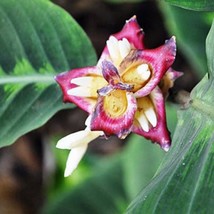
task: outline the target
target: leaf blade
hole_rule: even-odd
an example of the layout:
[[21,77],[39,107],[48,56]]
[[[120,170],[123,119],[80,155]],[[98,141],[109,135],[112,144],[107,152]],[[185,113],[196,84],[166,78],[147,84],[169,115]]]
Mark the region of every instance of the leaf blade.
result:
[[201,11],[210,11],[214,10],[214,2],[211,0],[203,1],[205,0],[196,0],[198,1],[192,0],[164,0],[167,2],[176,6],[177,6],[187,9]]
[[105,159],[99,159],[98,162],[100,163],[95,166],[93,175],[82,183],[76,186],[68,192],[64,194],[60,194],[58,198],[46,206],[43,213],[58,213],[58,209],[66,213],[80,213],[97,214],[101,213],[106,214],[110,213],[115,214],[123,212],[127,205],[128,200],[125,192],[121,180],[123,173],[121,162],[121,157],[117,155],[118,156]]
[[0,57],[0,117],[1,124],[0,129],[0,147],[8,145],[14,142],[17,138],[31,130],[41,126],[54,114],[61,109],[71,107],[74,105],[67,105],[62,103],[62,97],[61,92],[54,80],[54,76],[59,72],[65,71],[75,67],[80,67],[94,64],[96,60],[96,55],[91,43],[84,32],[72,18],[63,10],[49,1],[40,0],[36,1],[30,0],[10,1],[2,0],[0,3],[0,46],[1,50]]
[[[179,112],[179,119],[173,140],[173,144],[172,148],[166,157],[156,177],[151,182],[135,199],[128,208],[127,213],[142,213],[143,211],[151,213],[192,213],[196,212],[205,213],[212,213],[213,209],[212,201],[212,197],[214,193],[214,187],[213,183],[214,177],[213,169],[214,151],[214,121],[214,111],[213,107],[214,100],[213,93],[214,87],[213,74],[214,70],[212,70],[210,77],[207,74],[200,83],[195,87],[191,93],[191,101],[188,109]],[[213,26],[209,34],[208,38],[214,38]],[[207,57],[213,57],[214,53],[213,49],[207,52],[212,55]],[[210,48],[208,45],[206,49]]]
[[214,12],[200,12],[185,10],[185,9],[169,5],[162,1],[161,1],[159,5],[163,15],[165,18],[166,26],[168,30],[171,34],[175,35],[178,43],[178,47],[180,47],[182,53],[186,58],[192,67],[197,73],[198,77],[202,78],[206,74],[207,70],[207,61],[206,57],[205,44],[204,42],[209,31],[212,21],[211,21],[214,17]]

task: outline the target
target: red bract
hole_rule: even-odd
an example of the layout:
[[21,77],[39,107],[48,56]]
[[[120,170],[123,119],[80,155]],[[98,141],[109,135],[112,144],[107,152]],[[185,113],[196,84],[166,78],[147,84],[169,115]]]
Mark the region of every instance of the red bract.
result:
[[[134,132],[147,138],[159,144],[166,151],[169,149],[171,141],[169,132],[166,125],[165,104],[165,99],[169,88],[173,86],[173,81],[181,74],[171,69],[171,66],[175,59],[176,51],[175,36],[166,41],[164,45],[154,49],[145,49],[143,41],[144,35],[142,30],[138,24],[135,16],[128,20],[120,32],[110,36],[99,60],[96,66],[76,69],[57,75],[56,80],[62,88],[65,102],[72,102],[89,113],[90,118],[87,124],[87,133],[96,132],[95,136],[106,135],[104,136],[116,135],[120,138],[125,138],[130,132]],[[60,145],[64,144],[61,141]]]

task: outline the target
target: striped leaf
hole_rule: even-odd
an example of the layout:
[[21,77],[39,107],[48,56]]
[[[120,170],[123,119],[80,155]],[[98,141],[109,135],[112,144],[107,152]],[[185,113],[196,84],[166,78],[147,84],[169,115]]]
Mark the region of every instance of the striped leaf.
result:
[[76,67],[84,66],[95,63],[96,56],[92,46],[88,38],[84,32],[67,12],[50,2],[45,0],[1,0],[0,3],[0,125],[0,147],[8,145],[14,142],[20,136],[42,125],[55,113],[61,109],[71,107],[71,105],[63,105],[61,92],[54,80],[54,76],[58,73]]

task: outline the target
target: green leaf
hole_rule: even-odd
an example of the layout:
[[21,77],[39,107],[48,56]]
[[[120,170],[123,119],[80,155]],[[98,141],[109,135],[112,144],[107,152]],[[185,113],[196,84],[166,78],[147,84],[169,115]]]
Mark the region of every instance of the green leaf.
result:
[[176,6],[182,7],[182,8],[194,10],[201,11],[210,11],[214,10],[214,1],[212,0],[164,0],[167,2]]
[[183,54],[184,54],[190,64],[194,69],[197,73],[200,78],[201,78],[206,74],[207,70],[207,65],[205,49],[205,44],[204,42],[209,31],[212,21],[214,17],[214,13],[209,12],[205,13],[206,12],[200,12],[190,11],[180,8],[169,5],[161,1],[160,8],[165,18],[166,26],[169,30],[170,34],[175,35],[178,43],[178,50]]
[[46,197],[47,199],[46,203],[48,204],[63,194],[67,192],[71,192],[75,186],[79,185],[80,184],[87,179],[93,175],[93,168],[96,163],[97,158],[91,155],[86,154],[79,164],[77,170],[74,171],[71,176],[65,178],[64,176],[65,166],[68,156],[70,152],[69,150],[64,150],[56,149],[56,144],[59,139],[63,137],[61,136],[52,136],[52,138],[48,141],[53,142],[54,142],[51,146],[51,152],[53,155],[56,163],[55,168],[54,176],[52,176],[51,181],[52,182],[48,185],[48,189]]
[[122,180],[123,178],[122,174],[121,159],[118,155],[116,158],[110,159],[105,160],[99,159],[100,165],[94,168],[94,175],[81,184],[77,185],[74,189],[63,195],[59,195],[57,199],[51,203],[44,209],[44,213],[56,214],[60,212],[64,213],[75,214],[79,213],[96,214],[110,214],[108,213],[115,214],[122,213],[126,209],[127,203],[127,199],[126,194],[123,188],[123,184]]
[[31,130],[43,125],[54,113],[61,109],[73,106],[62,104],[62,94],[53,77],[58,73],[76,67],[81,67],[95,63],[96,57],[94,50],[88,38],[79,26],[67,12],[50,2],[45,0],[9,0],[1,0],[0,3],[0,94],[0,120],[1,124],[0,129],[0,147],[8,145],[14,142],[17,138]]
[[206,50],[207,60],[208,68],[208,72],[210,76],[211,80],[212,79],[214,78],[214,59],[213,54],[214,56],[213,52],[214,48],[214,41],[213,37],[214,33],[214,27],[212,23],[212,26],[206,40],[206,48],[207,46]]
[[139,192],[139,190],[143,188],[151,180],[160,164],[164,154],[164,150],[163,152],[158,145],[154,145],[150,142],[145,139],[141,136],[136,135],[132,135],[126,148],[123,155],[124,181],[125,188],[128,195],[130,199],[133,199]]
[[[128,141],[129,141],[123,153],[123,157],[124,179],[124,183],[125,189],[130,199],[132,200],[142,188],[146,186],[154,175],[162,160],[165,154],[165,152],[161,149],[159,145],[155,145],[141,136],[133,134]],[[172,136],[174,132],[174,127],[177,122],[177,117],[176,108],[173,106],[167,105],[167,123]]]
[[[214,110],[213,106],[214,102],[214,98],[213,94],[214,88],[214,81],[213,76],[214,72],[213,67],[213,61],[209,60],[207,65],[210,69],[210,76],[206,75],[203,79],[194,89],[191,94],[191,100],[188,109],[179,112],[179,118],[178,123],[173,140],[173,146],[165,158],[163,163],[155,178],[150,183],[134,200],[128,208],[127,213],[196,213],[213,213],[214,177],[214,131]],[[213,59],[214,55],[213,43],[214,35],[214,22],[207,38],[207,49],[208,59]]]

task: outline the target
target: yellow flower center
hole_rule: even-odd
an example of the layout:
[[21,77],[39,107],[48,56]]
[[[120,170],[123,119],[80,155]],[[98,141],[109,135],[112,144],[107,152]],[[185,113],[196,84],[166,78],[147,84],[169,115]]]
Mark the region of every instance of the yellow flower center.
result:
[[91,92],[91,97],[96,98],[98,97],[97,90],[105,86],[106,84],[107,86],[107,82],[103,77],[99,76],[94,76],[96,77],[91,77],[92,81],[91,80],[91,85],[92,87],[90,88]]
[[120,116],[123,115],[127,108],[128,102],[127,104],[126,91],[122,90],[115,90],[105,96],[104,101],[104,108],[106,113],[111,117],[115,118]]
[[111,60],[114,65],[119,71],[120,74],[122,78],[122,82],[133,86],[132,92],[135,92],[145,86],[147,82],[148,82],[152,75],[152,71],[149,65],[139,60],[138,59],[138,54],[137,50],[133,47],[132,46],[127,39],[123,38],[122,40],[118,40],[113,36],[111,36],[107,42],[107,45],[109,53]]

